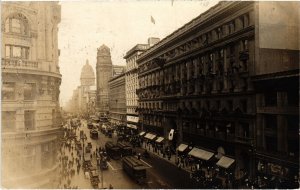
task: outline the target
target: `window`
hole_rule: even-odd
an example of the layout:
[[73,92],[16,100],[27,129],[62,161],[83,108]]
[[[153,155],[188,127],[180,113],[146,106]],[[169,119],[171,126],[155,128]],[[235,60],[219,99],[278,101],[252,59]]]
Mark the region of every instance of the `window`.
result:
[[6,58],[10,58],[11,57],[11,53],[10,46],[7,46],[6,44],[5,49],[5,56]]
[[299,97],[298,90],[296,89],[292,90],[292,89],[288,91],[287,94],[287,101],[289,106],[294,106],[299,107]]
[[35,99],[36,91],[36,84],[32,83],[26,83],[24,86],[24,100],[33,100]]
[[277,152],[277,138],[275,137],[267,137],[269,136],[265,137],[266,150],[275,152],[276,150]]
[[293,116],[291,115],[286,117],[288,130],[289,131],[293,133],[298,133],[299,127],[299,117],[297,116]]
[[235,23],[236,22],[233,21],[229,22],[228,26],[229,24],[229,34],[232,34],[235,30]]
[[265,115],[265,128],[276,132],[277,130],[277,115]]
[[217,35],[217,39],[220,39],[222,36],[222,30],[220,26],[219,29],[218,27],[216,31]]
[[6,47],[5,50],[5,54],[6,58],[17,58],[28,59],[29,57],[29,47],[19,46],[9,45],[4,46]]
[[241,51],[245,51],[248,50],[248,40],[242,40],[241,43]]
[[233,111],[233,101],[232,100],[228,100],[227,103],[228,107],[228,111]]
[[24,115],[25,121],[24,120],[25,124],[25,130],[34,130],[35,126],[35,112],[33,111],[27,111],[29,110],[25,111]]
[[2,121],[1,119],[2,132],[11,132],[15,130],[16,126],[16,112],[14,111],[2,111]]
[[53,109],[52,112],[52,127],[56,127],[55,126],[56,121],[55,123],[56,120],[56,116],[55,109]]
[[276,92],[272,91],[274,92],[269,92],[265,93],[264,97],[265,101],[265,106],[277,106],[277,92],[275,91]]
[[242,101],[241,99],[241,107],[243,112],[246,113],[247,113],[247,99],[243,99]]
[[3,82],[2,89],[2,99],[3,101],[8,100],[14,100],[15,98],[15,83],[11,82]]
[[18,34],[26,35],[28,32],[28,21],[26,17],[25,17],[21,14],[17,14],[8,18],[5,22],[5,32],[10,32]]

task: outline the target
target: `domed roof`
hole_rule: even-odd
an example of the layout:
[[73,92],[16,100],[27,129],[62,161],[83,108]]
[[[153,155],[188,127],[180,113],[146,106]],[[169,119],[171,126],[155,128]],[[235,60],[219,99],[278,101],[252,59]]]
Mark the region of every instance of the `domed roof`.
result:
[[83,79],[95,79],[95,75],[92,67],[91,64],[90,66],[88,60],[86,60],[86,63],[82,68],[80,79],[82,80]]
[[108,47],[104,44],[100,46],[97,50],[97,54],[98,56],[101,55],[106,55],[110,56],[110,48]]

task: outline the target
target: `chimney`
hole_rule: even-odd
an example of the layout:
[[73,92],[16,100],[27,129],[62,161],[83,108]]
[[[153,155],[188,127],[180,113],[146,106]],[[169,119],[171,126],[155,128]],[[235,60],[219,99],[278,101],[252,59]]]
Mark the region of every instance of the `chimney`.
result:
[[152,37],[148,38],[148,43],[150,47],[154,45],[160,41],[160,39],[155,37]]

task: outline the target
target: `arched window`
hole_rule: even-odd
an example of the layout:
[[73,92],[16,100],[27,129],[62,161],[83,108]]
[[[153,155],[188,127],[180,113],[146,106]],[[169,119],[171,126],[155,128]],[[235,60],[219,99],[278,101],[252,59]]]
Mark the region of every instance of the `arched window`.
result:
[[24,15],[20,14],[15,14],[8,17],[5,22],[5,32],[15,33],[18,34],[27,35],[28,33],[28,21],[26,17]]

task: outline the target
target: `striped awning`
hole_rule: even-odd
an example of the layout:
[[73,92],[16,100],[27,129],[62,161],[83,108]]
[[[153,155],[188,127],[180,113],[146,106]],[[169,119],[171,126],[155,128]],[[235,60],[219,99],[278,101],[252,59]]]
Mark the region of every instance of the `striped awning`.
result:
[[212,152],[207,151],[199,148],[194,147],[188,154],[195,157],[206,161],[213,157],[214,153]]
[[216,164],[221,167],[226,168],[226,169],[230,167],[235,161],[234,159],[224,156],[222,156],[218,162]]

